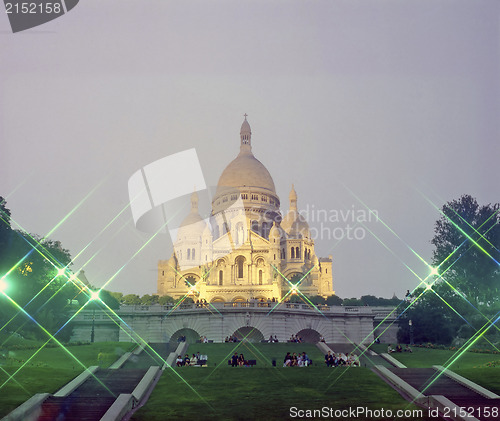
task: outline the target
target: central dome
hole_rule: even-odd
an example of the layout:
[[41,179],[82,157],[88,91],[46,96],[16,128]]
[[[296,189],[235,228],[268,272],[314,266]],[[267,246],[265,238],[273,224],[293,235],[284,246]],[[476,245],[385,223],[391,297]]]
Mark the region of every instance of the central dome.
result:
[[229,187],[237,188],[240,187],[256,187],[266,189],[275,194],[276,194],[274,182],[269,172],[263,164],[250,153],[241,154],[241,152],[224,170],[218,182],[217,192],[219,192],[223,189]]
[[251,129],[245,115],[245,119],[241,127],[240,135],[241,139],[240,153],[224,170],[218,182],[217,195],[228,188],[254,187],[268,190],[274,194],[276,194],[274,182],[269,172],[266,168],[259,160],[255,158],[251,150]]

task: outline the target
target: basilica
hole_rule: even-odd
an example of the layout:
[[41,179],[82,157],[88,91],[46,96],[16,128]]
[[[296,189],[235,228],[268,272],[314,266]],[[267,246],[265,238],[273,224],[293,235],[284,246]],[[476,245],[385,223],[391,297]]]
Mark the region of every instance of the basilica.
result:
[[222,172],[212,202],[212,211],[209,218],[203,219],[199,213],[198,204],[199,199],[196,192],[191,195],[191,209],[177,231],[174,241],[174,252],[169,260],[160,260],[158,266],[158,294],[179,298],[185,296],[208,302],[239,302],[257,300],[277,300],[288,299],[294,294],[317,295],[326,297],[334,294],[332,282],[332,256],[318,259],[308,223],[297,209],[297,194],[293,186],[289,195],[289,209],[283,217],[280,210],[280,200],[276,192],[274,182],[268,170],[252,153],[251,128],[245,116],[240,133],[240,153]]

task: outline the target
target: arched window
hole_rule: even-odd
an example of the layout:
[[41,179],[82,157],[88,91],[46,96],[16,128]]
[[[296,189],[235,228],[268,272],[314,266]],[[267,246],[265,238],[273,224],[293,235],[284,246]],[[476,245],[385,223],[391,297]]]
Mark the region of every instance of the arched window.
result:
[[281,259],[285,259],[285,249],[283,248],[281,252]]
[[269,235],[269,224],[267,222],[263,222],[262,225],[262,236],[267,239],[268,239]]
[[193,247],[191,254],[191,257],[193,261],[195,258],[195,250]]
[[236,227],[236,244],[243,244],[244,242],[244,234],[243,223],[239,222]]
[[191,249],[187,249],[187,260],[190,260],[191,258]]
[[242,256],[238,256],[236,260],[237,270],[237,278],[243,278],[244,274],[244,264],[245,258]]
[[291,258],[295,258],[295,248],[293,247],[291,247]]
[[220,286],[223,285],[223,272],[221,269],[219,272],[219,284]]
[[273,260],[276,260],[276,254],[274,254],[274,256]]
[[262,285],[263,281],[263,271],[261,270],[259,270],[259,285]]
[[251,228],[254,232],[258,232],[259,227],[258,226],[258,222],[255,220],[254,219],[251,223]]
[[298,260],[301,256],[301,254],[299,248],[300,247],[296,247],[295,255]]

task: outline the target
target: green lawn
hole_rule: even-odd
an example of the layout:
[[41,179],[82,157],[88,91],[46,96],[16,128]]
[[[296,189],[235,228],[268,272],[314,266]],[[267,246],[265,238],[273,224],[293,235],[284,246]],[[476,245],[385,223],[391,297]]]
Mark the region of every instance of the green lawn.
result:
[[[456,351],[412,347],[413,353],[408,353],[404,352],[400,353],[391,353],[390,355],[409,367],[419,368],[420,367],[430,367],[434,365],[442,365],[453,370],[474,368],[492,361],[500,360],[500,355],[496,354],[484,354],[469,352],[465,352],[461,354]],[[387,344],[374,344],[371,349],[378,353],[387,352]]]
[[[253,420],[258,419],[275,420],[290,419],[290,407],[294,406],[300,409],[320,409],[324,407],[336,409],[344,409],[357,406],[373,409],[418,409],[406,401],[395,391],[370,370],[363,368],[327,368],[323,363],[323,355],[314,345],[281,343],[277,344],[239,344],[194,344],[187,350],[190,354],[198,352],[209,355],[209,364],[207,368],[183,367],[166,370],[145,406],[135,413],[132,419],[136,421],[196,419],[213,420]],[[304,352],[320,364],[305,368],[282,368],[283,356],[288,352]],[[244,354],[245,359],[257,359],[257,366],[250,368],[243,367],[233,368],[227,365],[227,360],[235,351]],[[273,358],[277,358],[277,367],[272,367],[271,362]],[[374,418],[360,416],[355,419],[370,419]],[[427,419],[426,417],[418,418],[405,417],[405,419]]]
[[[5,415],[26,400],[35,394],[44,392],[53,393],[79,374],[87,367],[93,365],[108,366],[123,353],[134,348],[135,344],[127,343],[109,342],[105,343],[96,343],[87,345],[69,346],[64,349],[58,348],[44,348],[39,351],[35,349],[7,351],[9,358],[0,358],[0,417]],[[98,353],[114,354],[115,357],[98,362]]]
[[474,382],[499,395],[500,395],[500,367],[491,368],[468,368],[453,370],[458,374]]

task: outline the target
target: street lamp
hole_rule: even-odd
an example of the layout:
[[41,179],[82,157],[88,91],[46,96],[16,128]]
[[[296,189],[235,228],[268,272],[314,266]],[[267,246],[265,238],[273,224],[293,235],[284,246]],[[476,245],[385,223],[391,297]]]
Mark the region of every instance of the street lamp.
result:
[[[91,303],[92,305],[92,322],[91,333],[90,342],[94,344],[95,334],[95,303]],[[99,298],[99,291],[91,291],[90,299],[92,302],[98,300]]]
[[411,318],[408,323],[409,323],[410,342],[410,345],[414,345],[413,336],[413,324]]

